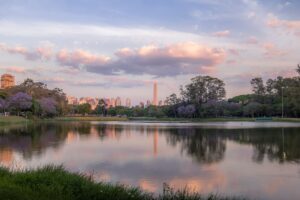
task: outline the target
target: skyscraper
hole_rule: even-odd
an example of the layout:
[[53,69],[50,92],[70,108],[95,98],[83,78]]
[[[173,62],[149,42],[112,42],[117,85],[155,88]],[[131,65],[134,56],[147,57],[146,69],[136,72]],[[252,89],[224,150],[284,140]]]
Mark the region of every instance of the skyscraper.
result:
[[13,75],[7,74],[3,74],[1,77],[1,88],[4,89],[15,86],[15,77]]
[[126,107],[130,108],[131,106],[131,99],[130,98],[126,98]]
[[111,98],[111,107],[115,107],[116,103],[114,98]]
[[153,89],[153,103],[152,104],[156,106],[158,106],[158,98],[157,91],[158,93],[157,88],[157,82],[154,82]]
[[121,98],[119,97],[117,97],[115,102],[115,106],[121,106],[122,105],[121,102]]

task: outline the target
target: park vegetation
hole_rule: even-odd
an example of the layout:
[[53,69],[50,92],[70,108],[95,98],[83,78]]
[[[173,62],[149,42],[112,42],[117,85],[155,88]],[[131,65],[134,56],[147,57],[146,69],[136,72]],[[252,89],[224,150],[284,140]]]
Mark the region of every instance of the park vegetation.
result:
[[202,118],[247,117],[288,117],[293,118],[300,117],[300,66],[298,65],[295,73],[299,76],[291,77],[283,77],[279,76],[274,79],[268,79],[265,83],[261,77],[255,77],[250,82],[252,89],[252,93],[236,96],[229,99],[225,99],[226,94],[225,83],[220,79],[208,76],[197,76],[191,79],[190,83],[180,88],[180,95],[172,94],[166,98],[164,106],[155,106],[151,105],[145,107],[137,106],[130,108],[122,106],[114,107],[108,107],[103,99],[100,100],[96,109],[92,110],[88,103],[72,107],[71,113],[82,114],[86,113],[107,116],[147,117],[164,118]]
[[155,106],[151,105],[143,107],[142,106],[128,107],[121,106],[113,107],[109,107],[106,103],[104,99],[100,99],[96,108],[92,109],[90,104],[68,105],[65,94],[60,88],[48,89],[46,84],[28,79],[21,84],[8,89],[2,90],[0,94],[0,109],[4,112],[8,111],[14,115],[36,116],[40,118],[45,118],[57,116],[87,115],[104,116],[120,116],[136,118],[212,118],[253,117],[284,117],[295,118],[300,117],[300,68],[299,64],[295,72],[298,75],[294,77],[285,77],[279,76],[274,79],[269,79],[265,82],[261,77],[255,77],[250,82],[252,89],[252,93],[240,95],[229,99],[225,99],[226,94],[225,83],[221,80],[217,78],[208,76],[197,76],[191,79],[189,84],[180,87],[180,95],[172,94],[165,99],[163,106]]
[[9,88],[0,90],[0,108],[3,113],[8,112],[12,115],[28,117],[32,117],[35,116],[40,118],[55,117],[53,116],[63,115],[67,113],[67,108],[68,108],[65,94],[62,90],[58,88],[50,89],[47,88],[47,85],[41,82],[35,82],[31,79],[27,79],[19,85]]

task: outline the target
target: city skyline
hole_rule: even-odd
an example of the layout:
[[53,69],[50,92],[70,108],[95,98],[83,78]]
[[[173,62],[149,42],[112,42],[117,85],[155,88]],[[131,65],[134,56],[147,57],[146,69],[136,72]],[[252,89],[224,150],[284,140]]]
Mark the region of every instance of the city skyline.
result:
[[225,1],[211,0],[184,0],[148,1],[136,0],[126,2],[118,0],[106,1],[99,1],[93,0],[86,2],[79,0],[70,2],[65,0],[54,3],[50,0],[38,1],[29,0],[25,1],[1,1],[0,16],[0,74],[8,73],[15,74],[17,84],[28,78],[46,83],[51,88],[60,87],[70,96],[106,96],[115,97],[120,96],[123,100],[131,93],[132,104],[137,105],[141,101],[152,100],[151,86],[156,80],[160,86],[159,97],[163,99],[172,93],[179,94],[179,86],[188,83],[191,78],[198,75],[209,75],[223,79],[226,85],[227,98],[240,94],[245,94],[251,92],[250,83],[251,78],[261,76],[265,79],[280,76],[290,77],[295,75],[295,67],[300,61],[297,53],[300,49],[300,15],[297,9],[300,5],[299,1],[293,0],[288,1],[282,0],[263,1],[253,0],[231,0]]
[[[67,95],[67,98],[68,104],[78,105],[79,104],[89,103],[91,105],[92,109],[95,109],[98,104],[99,100],[102,99],[104,100],[107,106],[108,107],[112,107],[121,106],[130,107],[137,106],[144,107],[145,103],[145,102],[141,101],[138,103],[134,104],[133,105],[130,97],[126,97],[124,102],[122,104],[122,98],[118,96],[119,97],[114,98],[114,97],[88,97],[76,97]],[[159,100],[158,95],[158,89],[157,82],[154,82],[153,87],[153,98],[152,102],[149,100],[146,101],[146,102],[146,106],[154,105],[156,106],[160,106],[164,105],[163,100]]]

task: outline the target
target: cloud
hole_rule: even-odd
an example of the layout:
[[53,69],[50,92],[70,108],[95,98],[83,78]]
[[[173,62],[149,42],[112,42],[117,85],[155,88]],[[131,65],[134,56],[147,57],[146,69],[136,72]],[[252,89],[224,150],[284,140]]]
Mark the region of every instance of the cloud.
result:
[[267,26],[273,28],[279,29],[285,32],[295,34],[293,35],[299,36],[300,34],[300,20],[284,20],[280,19],[277,17],[271,14],[270,13],[267,22]]
[[278,57],[283,56],[287,54],[288,53],[277,48],[275,44],[268,42],[266,44],[265,42],[262,46],[264,49],[264,55],[267,57]]
[[228,52],[233,55],[237,56],[241,55],[240,54],[239,50],[235,49],[229,49]]
[[[122,72],[132,74],[146,74],[158,76],[175,76],[181,74],[197,73],[206,72],[208,68],[213,68],[224,61],[225,55],[226,57],[224,50],[220,49],[212,48],[192,42],[186,42],[165,46],[167,47],[160,47],[153,45],[145,46],[139,49],[122,49],[116,52],[117,59],[109,63],[108,66],[112,71]],[[101,73],[102,71],[102,66],[96,66],[87,69],[90,71]]]
[[0,44],[0,50],[4,51],[10,54],[16,54],[24,56],[26,60],[49,60],[52,56],[52,47],[44,45],[33,50],[30,50],[22,46],[14,46],[12,47],[5,44]]
[[226,54],[223,49],[212,48],[192,42],[185,42],[183,43],[177,43],[163,47],[159,47],[155,45],[150,45],[142,47],[138,49],[123,48],[114,53],[117,58],[113,59],[102,55],[97,55],[81,50],[77,50],[73,52],[70,52],[66,50],[62,50],[57,54],[56,59],[61,65],[84,68],[89,72],[101,74],[111,75],[125,73],[138,75],[145,74],[157,76],[175,76],[181,74],[202,73],[206,73],[210,71],[225,60]]
[[259,42],[257,38],[253,36],[249,37],[246,41],[246,44],[257,45]]
[[85,66],[89,66],[100,65],[104,64],[110,60],[110,58],[105,56],[100,55],[96,55],[89,53],[91,52],[84,51],[79,49],[72,52],[69,51],[65,49],[63,49],[59,51],[56,56],[56,60],[62,65],[76,67]]
[[11,67],[7,67],[3,68],[7,71],[5,72],[12,73],[16,73],[21,74],[25,73],[26,70],[22,67],[16,66],[9,66]]
[[16,74],[32,74],[30,75],[35,74],[35,75],[39,74],[38,70],[34,69],[27,69],[23,67],[19,66],[10,66],[2,67],[1,65],[0,69],[2,69],[6,71],[7,73]]
[[229,30],[223,30],[225,31],[221,31],[213,33],[212,35],[216,37],[229,37],[231,33]]

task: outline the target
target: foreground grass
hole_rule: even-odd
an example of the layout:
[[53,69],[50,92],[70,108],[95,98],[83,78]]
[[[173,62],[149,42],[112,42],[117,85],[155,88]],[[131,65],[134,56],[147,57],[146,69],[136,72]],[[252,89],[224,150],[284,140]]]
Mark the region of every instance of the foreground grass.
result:
[[0,125],[4,125],[15,124],[28,122],[31,121],[27,119],[22,117],[16,116],[0,116]]
[[48,166],[43,168],[35,170],[16,172],[12,172],[4,168],[0,168],[0,199],[23,200],[100,200],[104,200],[108,199],[112,200],[116,199],[121,200],[145,200],[180,200],[225,200],[242,199],[240,198],[229,198],[212,195],[205,197],[197,193],[190,193],[185,190],[183,191],[174,191],[167,187],[162,195],[158,196],[145,192],[137,188],[131,188],[121,185],[112,185],[104,183],[96,183],[89,177],[82,175],[68,172],[61,167]]

